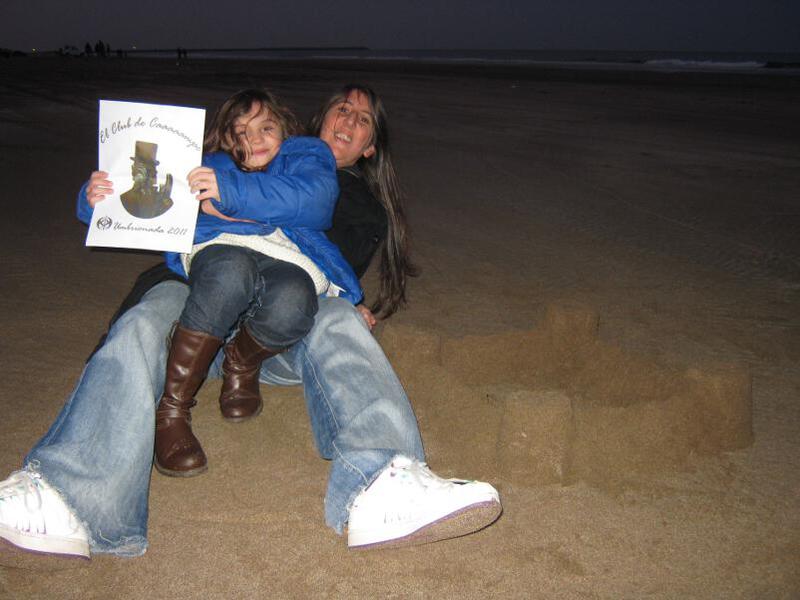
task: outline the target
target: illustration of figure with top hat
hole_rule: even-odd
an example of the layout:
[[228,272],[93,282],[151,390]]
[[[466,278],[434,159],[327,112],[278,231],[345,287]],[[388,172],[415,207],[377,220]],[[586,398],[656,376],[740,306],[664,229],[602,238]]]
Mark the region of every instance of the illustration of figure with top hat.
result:
[[157,144],[136,140],[132,169],[133,187],[120,196],[123,206],[128,213],[138,218],[147,219],[158,217],[163,214],[172,207],[173,202],[170,197],[173,181],[172,174],[167,174],[165,183],[161,186],[157,186],[157,166],[160,162],[156,160]]

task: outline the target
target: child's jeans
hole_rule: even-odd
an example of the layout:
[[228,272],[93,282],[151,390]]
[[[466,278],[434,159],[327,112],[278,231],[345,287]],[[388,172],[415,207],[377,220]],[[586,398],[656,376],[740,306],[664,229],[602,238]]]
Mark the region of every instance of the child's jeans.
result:
[[312,328],[318,307],[316,292],[312,279],[301,267],[242,247],[219,245],[212,245],[203,249],[193,258],[189,278],[191,292],[178,322],[186,328],[207,333],[224,339],[240,321],[245,324],[252,337],[264,347],[277,350],[290,346],[305,336]]

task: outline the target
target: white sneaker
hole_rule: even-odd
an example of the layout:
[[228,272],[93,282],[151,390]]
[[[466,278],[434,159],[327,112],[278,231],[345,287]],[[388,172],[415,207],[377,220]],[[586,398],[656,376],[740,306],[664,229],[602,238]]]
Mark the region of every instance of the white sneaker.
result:
[[25,470],[13,472],[10,477],[0,483],[0,537],[20,548],[40,552],[90,557],[87,532],[60,497],[42,478],[40,474]]
[[444,479],[432,473],[424,463],[400,455],[396,457],[366,489],[357,496],[349,513],[348,532],[348,546],[352,548],[368,546],[395,547],[422,544],[462,536],[479,530],[493,523],[502,511],[498,493],[489,483],[451,479]]

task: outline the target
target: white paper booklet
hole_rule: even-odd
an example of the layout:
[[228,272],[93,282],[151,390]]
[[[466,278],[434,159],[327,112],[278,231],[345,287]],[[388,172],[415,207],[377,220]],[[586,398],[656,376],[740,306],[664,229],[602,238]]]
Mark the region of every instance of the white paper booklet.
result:
[[199,204],[190,191],[186,178],[190,170],[201,164],[205,110],[185,107],[102,100],[99,106],[99,170],[108,172],[115,192],[95,205],[86,240],[86,246],[98,246],[184,252],[191,250]]

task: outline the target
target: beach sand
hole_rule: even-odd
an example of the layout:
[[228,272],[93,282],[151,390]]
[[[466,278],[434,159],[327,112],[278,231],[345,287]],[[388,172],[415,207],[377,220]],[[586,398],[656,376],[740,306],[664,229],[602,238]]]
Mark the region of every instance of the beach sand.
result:
[[99,60],[41,58],[0,61],[0,138],[2,144],[0,346],[0,476],[13,471],[56,416],[111,315],[139,272],[159,260],[155,255],[84,248],[85,227],[74,218],[74,195],[96,164],[97,99],[106,98],[213,107],[237,88],[268,84],[305,118],[337,86],[350,80],[368,82],[385,97],[421,275],[410,283],[410,305],[376,331],[406,387],[418,416],[431,467],[442,475],[485,478],[500,489],[505,511],[497,523],[474,535],[411,549],[353,552],[324,524],[322,503],[328,465],[316,455],[299,388],[263,388],[267,405],[261,417],[241,425],[222,422],[215,402],[219,381],[205,383],[193,421],[211,462],[207,475],[182,481],[152,474],[148,552],[136,560],[97,556],[90,561],[13,563],[0,553],[0,598],[512,597],[517,598],[793,598],[800,596],[800,217],[800,110],[800,83],[774,74],[654,74],[626,71],[423,66],[394,63]]

